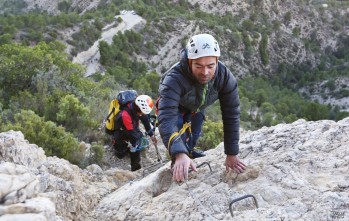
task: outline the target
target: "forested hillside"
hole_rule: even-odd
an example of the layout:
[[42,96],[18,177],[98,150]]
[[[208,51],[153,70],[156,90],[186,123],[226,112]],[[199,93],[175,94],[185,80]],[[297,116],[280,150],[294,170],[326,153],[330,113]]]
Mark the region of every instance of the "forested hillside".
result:
[[[0,5],[0,132],[13,129],[22,131],[28,140],[44,148],[48,156],[55,155],[69,160],[83,167],[91,163],[99,163],[103,153],[103,146],[110,141],[101,128],[110,100],[122,89],[131,88],[156,98],[160,75],[178,59],[179,53],[192,33],[207,32],[213,34],[219,42],[222,50],[221,60],[229,67],[239,80],[242,126],[247,130],[284,123],[289,123],[301,118],[308,120],[330,119],[338,121],[349,115],[349,1],[264,0],[218,1],[208,0],[204,1],[116,0],[79,1],[75,0],[37,1],[21,0],[17,1],[1,0]],[[104,27],[113,22],[116,27],[122,20],[114,20],[121,10],[133,10],[146,20],[146,24],[129,31],[115,35],[111,44],[102,41],[99,45],[100,63],[105,69],[105,73],[96,73],[88,78],[84,77],[85,67],[72,62],[74,56],[90,47],[100,37]],[[204,126],[204,135],[198,145],[205,150],[214,147],[221,141],[222,130],[219,105],[217,104],[207,110],[207,120]],[[83,148],[79,147],[81,140],[92,144],[93,157],[83,160]]]

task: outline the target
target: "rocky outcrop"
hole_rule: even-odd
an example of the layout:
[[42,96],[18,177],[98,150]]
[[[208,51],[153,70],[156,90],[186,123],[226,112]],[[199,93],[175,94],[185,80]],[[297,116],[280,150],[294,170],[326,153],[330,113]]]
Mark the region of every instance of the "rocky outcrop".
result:
[[59,9],[58,5],[62,2],[66,2],[71,3],[71,7],[74,9],[77,9],[77,11],[84,13],[84,12],[97,8],[101,0],[73,0],[69,1],[63,0],[23,0],[26,2],[28,11],[38,9],[49,13],[50,14],[59,14]]
[[141,180],[126,185],[104,198],[90,215],[88,220],[233,220],[229,208],[231,201],[251,193],[257,200],[259,206],[258,210],[250,198],[234,203],[231,208],[235,220],[347,220],[349,216],[349,135],[349,118],[337,122],[329,121],[307,122],[303,120],[299,120],[289,125],[282,124],[252,132],[246,132],[242,134],[241,143],[241,157],[248,167],[244,173],[237,175],[231,172],[226,173],[223,165],[224,157],[222,144],[215,149],[208,151],[207,156],[196,160],[198,165],[204,162],[208,162],[212,169],[212,173],[206,163],[199,168],[197,173],[191,173],[188,181],[182,184],[172,183],[168,165],[163,167],[155,173]]
[[92,165],[83,170],[65,160],[54,157],[46,157],[43,150],[36,145],[28,143],[21,132],[10,131],[5,133],[0,133],[0,211],[0,221],[11,220],[76,220],[81,214],[89,212],[99,201],[103,196],[111,192],[117,188],[117,184],[113,181],[116,171],[112,173],[102,170],[98,165]]
[[7,162],[0,163],[0,179],[1,183],[0,188],[0,197],[1,201],[0,210],[0,221],[11,220],[61,220],[61,218],[56,215],[56,210],[54,202],[47,197],[40,196],[40,181],[27,167],[20,165]]
[[[337,122],[326,120],[314,122],[299,120],[291,124],[282,124],[271,127],[265,127],[257,131],[242,131],[240,157],[247,166],[246,172],[238,175],[233,172],[225,172],[224,162],[223,143],[214,149],[207,151],[207,156],[195,160],[197,165],[202,165],[197,172],[191,172],[188,181],[180,184],[172,182],[169,162],[153,173],[142,178],[141,172],[134,173],[116,168],[105,170],[94,164],[83,170],[64,160],[53,157],[45,157],[41,148],[27,142],[21,133],[12,131],[0,134],[0,200],[0,221],[9,220],[170,220],[233,220],[232,215],[237,220],[349,220],[349,118]],[[256,198],[258,209],[251,197],[232,203],[233,200],[250,194]]]

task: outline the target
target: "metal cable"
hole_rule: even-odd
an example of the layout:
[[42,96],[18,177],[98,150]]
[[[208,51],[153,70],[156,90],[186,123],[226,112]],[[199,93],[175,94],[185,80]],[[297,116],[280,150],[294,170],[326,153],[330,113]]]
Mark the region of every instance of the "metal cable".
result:
[[208,210],[201,202],[194,194],[190,188],[187,182],[187,178],[184,182],[186,184],[188,191],[193,199],[195,200],[193,201],[196,201],[202,209],[202,210],[206,216],[207,215],[210,219],[211,220],[218,220],[212,216],[212,215]]

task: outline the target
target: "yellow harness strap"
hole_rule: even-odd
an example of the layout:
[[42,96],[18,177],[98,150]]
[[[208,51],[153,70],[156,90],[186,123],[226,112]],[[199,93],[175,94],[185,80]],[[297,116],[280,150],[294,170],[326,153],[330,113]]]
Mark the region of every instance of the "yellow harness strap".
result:
[[182,136],[180,135],[183,135],[187,129],[188,129],[191,134],[191,122],[185,122],[187,123],[183,124],[183,126],[179,132],[174,132],[170,137],[168,144],[168,150],[170,150],[170,146],[171,144],[173,139],[176,138],[175,140],[176,140]]

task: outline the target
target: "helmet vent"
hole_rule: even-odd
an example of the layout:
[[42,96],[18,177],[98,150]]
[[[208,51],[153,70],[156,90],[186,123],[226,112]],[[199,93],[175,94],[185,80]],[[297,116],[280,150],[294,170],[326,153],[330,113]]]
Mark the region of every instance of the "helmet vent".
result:
[[214,37],[212,35],[208,34],[200,34],[192,37],[187,44],[186,48],[187,56],[188,59],[195,59],[208,56],[214,56],[219,57],[220,55],[220,51],[218,43]]

